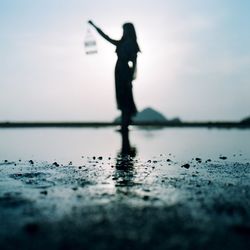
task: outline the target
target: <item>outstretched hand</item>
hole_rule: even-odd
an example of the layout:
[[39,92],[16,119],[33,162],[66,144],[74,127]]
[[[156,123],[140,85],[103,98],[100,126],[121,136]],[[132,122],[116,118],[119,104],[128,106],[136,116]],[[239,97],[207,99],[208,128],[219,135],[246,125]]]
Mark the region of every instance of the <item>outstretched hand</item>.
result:
[[91,21],[93,20],[89,20],[88,23],[93,26],[95,26],[93,22]]

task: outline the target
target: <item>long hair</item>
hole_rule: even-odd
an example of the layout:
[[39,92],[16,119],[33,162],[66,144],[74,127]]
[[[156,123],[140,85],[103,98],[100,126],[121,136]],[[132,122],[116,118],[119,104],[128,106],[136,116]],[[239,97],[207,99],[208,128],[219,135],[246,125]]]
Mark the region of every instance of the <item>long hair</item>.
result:
[[137,48],[137,51],[140,52],[141,52],[140,48],[137,42],[137,37],[134,25],[131,23],[127,23],[123,24],[123,33],[122,40],[129,39],[131,39],[135,44]]

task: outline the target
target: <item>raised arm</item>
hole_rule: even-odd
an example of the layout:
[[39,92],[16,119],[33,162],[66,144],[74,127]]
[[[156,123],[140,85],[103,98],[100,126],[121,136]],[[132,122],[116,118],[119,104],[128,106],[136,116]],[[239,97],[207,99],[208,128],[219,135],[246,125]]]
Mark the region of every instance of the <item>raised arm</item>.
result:
[[107,35],[99,28],[91,21],[88,21],[89,24],[93,26],[100,35],[109,42],[116,46],[118,45],[118,40],[111,39],[108,35]]

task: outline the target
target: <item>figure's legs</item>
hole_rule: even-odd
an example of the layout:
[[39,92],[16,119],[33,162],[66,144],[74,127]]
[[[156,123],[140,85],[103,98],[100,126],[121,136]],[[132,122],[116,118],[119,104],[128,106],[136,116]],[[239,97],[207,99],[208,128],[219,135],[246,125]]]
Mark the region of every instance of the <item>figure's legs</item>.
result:
[[128,127],[130,123],[130,118],[131,120],[129,113],[127,111],[123,110],[122,111],[122,116],[121,114],[122,122],[122,131],[127,131],[128,129]]

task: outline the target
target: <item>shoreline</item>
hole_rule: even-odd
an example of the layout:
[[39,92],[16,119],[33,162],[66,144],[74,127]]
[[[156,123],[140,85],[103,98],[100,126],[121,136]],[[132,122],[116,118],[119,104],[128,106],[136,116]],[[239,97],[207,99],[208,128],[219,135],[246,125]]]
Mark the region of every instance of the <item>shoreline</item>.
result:
[[[0,122],[0,128],[47,128],[51,127],[58,128],[80,128],[97,127],[95,128],[104,127],[110,127],[119,126],[121,123],[109,122]],[[201,127],[210,128],[218,128],[229,129],[233,128],[244,129],[250,129],[250,123],[234,122],[158,122],[160,123],[152,122],[134,122],[130,125],[140,127],[165,128],[166,127],[188,128],[189,127],[197,128]]]

